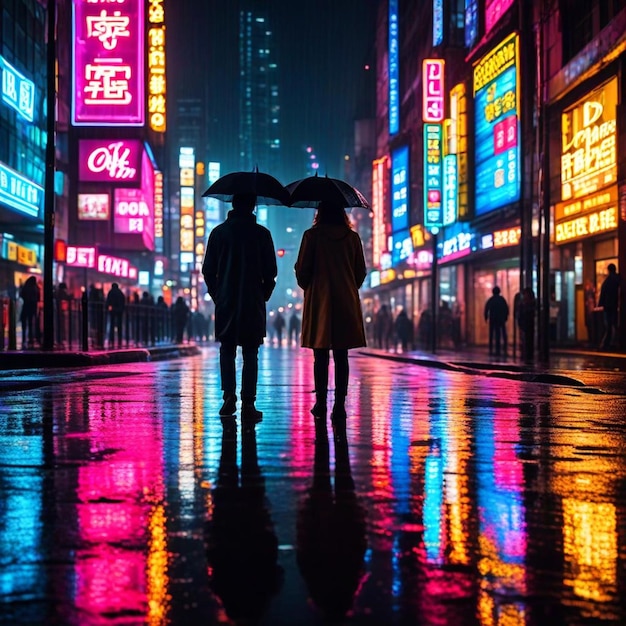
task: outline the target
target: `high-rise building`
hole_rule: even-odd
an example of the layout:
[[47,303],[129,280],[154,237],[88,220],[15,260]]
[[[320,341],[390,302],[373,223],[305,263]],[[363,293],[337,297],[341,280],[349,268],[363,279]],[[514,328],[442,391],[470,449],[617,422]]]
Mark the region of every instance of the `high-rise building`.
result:
[[239,166],[241,170],[248,171],[258,167],[261,171],[276,172],[280,163],[280,148],[279,125],[280,115],[278,82],[277,80],[278,68],[273,55],[273,36],[267,11],[260,3],[247,0],[242,3],[239,15]]

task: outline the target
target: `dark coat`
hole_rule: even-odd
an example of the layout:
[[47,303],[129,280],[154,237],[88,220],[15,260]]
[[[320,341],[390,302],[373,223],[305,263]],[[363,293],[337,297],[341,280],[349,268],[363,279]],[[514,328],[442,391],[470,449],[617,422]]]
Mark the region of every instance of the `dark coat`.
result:
[[497,326],[503,326],[508,319],[509,311],[508,305],[504,297],[499,294],[495,294],[489,298],[486,303],[484,313],[485,320],[491,324]]
[[266,304],[276,286],[277,266],[274,245],[270,231],[257,223],[255,215],[231,210],[224,222],[213,229],[209,237],[202,270],[209,294],[215,303],[215,336],[218,341],[240,345],[261,345],[266,333]]
[[345,225],[319,224],[307,230],[303,235],[295,269],[298,284],[304,291],[301,343],[302,347],[326,349],[347,349],[365,346],[366,342],[360,300],[358,290],[366,277],[366,268],[361,241],[358,234]]
[[620,276],[616,273],[610,273],[604,280],[601,286],[601,290],[598,305],[608,312],[612,313],[616,313],[618,309],[620,282]]

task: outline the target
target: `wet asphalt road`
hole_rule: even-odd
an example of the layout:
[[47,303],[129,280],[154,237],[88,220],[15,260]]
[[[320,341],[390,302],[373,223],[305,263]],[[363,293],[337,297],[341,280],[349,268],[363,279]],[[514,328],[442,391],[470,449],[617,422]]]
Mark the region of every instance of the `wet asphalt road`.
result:
[[306,624],[347,623],[358,625],[493,626],[626,625],[626,397],[623,372],[554,370],[552,380],[513,371],[477,373],[463,368],[435,368],[352,353],[347,426],[317,425],[312,418],[312,356],[306,349],[262,347],[257,405],[265,417],[256,427],[217,417],[220,401],[216,348],[209,347],[200,356],[174,360],[22,374],[0,397],[0,623],[14,625]]

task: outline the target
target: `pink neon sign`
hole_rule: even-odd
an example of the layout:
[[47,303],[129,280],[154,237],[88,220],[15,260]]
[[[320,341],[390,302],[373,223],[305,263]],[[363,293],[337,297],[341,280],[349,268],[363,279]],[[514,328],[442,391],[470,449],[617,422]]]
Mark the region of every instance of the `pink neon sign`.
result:
[[143,126],[145,113],[144,94],[144,4],[142,0],[118,0],[114,3],[103,0],[73,0],[73,63],[72,124],[79,126]]
[[125,259],[103,254],[98,254],[97,266],[98,272],[109,274],[123,278],[132,278],[132,267],[129,261]]
[[141,176],[140,166],[143,147],[141,140],[117,140],[90,139],[79,141],[79,181],[84,182],[120,182],[139,183]]
[[114,232],[120,234],[140,235],[144,247],[149,250],[154,250],[154,198],[155,194],[154,179],[154,169],[151,160],[145,150],[142,157],[141,174],[141,188],[116,188],[114,194]]
[[491,30],[513,3],[515,0],[485,0],[485,34],[489,33]]
[[66,257],[66,265],[76,267],[93,268],[95,267],[96,253],[96,247],[67,246]]
[[445,61],[441,59],[424,59],[423,64],[423,121],[430,123],[442,122],[445,114],[444,99],[445,88],[444,73]]

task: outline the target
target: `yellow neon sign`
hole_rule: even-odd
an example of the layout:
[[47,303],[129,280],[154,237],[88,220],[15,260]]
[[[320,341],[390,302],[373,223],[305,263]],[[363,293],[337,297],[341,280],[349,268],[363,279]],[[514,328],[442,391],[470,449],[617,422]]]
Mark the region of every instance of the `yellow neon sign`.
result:
[[148,21],[150,26],[147,34],[148,48],[148,110],[150,127],[154,132],[164,133],[166,129],[166,78],[165,31],[163,0],[150,0],[148,8]]
[[556,243],[565,243],[576,239],[580,239],[600,233],[616,229],[618,222],[616,205],[605,209],[586,214],[576,218],[555,224],[555,239]]

